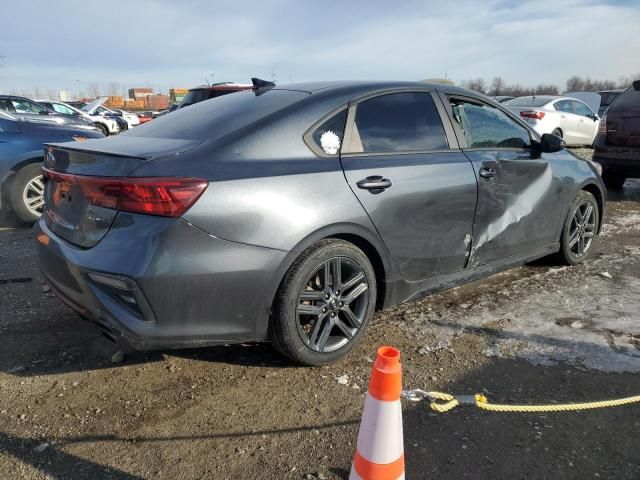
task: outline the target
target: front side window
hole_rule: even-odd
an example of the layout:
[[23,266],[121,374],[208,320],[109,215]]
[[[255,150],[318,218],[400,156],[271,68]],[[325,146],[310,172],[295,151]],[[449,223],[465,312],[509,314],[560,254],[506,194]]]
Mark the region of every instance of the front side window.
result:
[[28,113],[43,114],[50,112],[46,108],[33,102],[27,100],[17,99],[12,99],[12,103],[14,108],[17,113]]
[[524,148],[530,146],[530,138],[529,131],[520,125],[499,109],[486,105],[471,103],[456,99],[452,99],[451,104],[455,121],[463,132],[469,148]]
[[383,95],[359,103],[356,107],[353,127],[347,153],[382,153],[445,150],[449,148],[442,123],[438,112],[432,98],[429,93],[408,92]]
[[573,101],[574,112],[578,115],[584,116],[586,117],[590,117],[594,114],[593,113],[586,105],[581,102],[575,101]]

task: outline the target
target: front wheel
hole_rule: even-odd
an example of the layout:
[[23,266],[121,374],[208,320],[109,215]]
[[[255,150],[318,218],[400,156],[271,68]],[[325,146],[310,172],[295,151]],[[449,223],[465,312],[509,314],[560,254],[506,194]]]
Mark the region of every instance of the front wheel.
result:
[[581,190],[571,205],[563,229],[561,239],[561,248],[559,254],[560,261],[565,264],[572,265],[577,265],[585,260],[592,249],[599,227],[600,222],[598,205],[596,199],[591,193]]
[[10,191],[10,200],[12,208],[16,215],[24,222],[29,223],[33,223],[41,216],[44,204],[44,184],[41,169],[41,164],[31,164],[21,168],[12,180]]
[[376,277],[372,266],[366,255],[354,245],[343,240],[325,239],[306,249],[289,269],[281,285],[275,302],[270,328],[272,342],[279,351],[296,362],[306,365],[315,366],[330,363],[346,355],[357,345],[375,310],[376,296]]

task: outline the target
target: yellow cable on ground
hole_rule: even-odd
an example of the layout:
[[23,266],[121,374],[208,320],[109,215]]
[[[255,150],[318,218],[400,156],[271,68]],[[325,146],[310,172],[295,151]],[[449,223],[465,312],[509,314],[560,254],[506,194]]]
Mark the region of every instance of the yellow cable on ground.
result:
[[435,411],[440,413],[444,413],[460,405],[473,405],[483,410],[497,412],[549,412],[585,410],[620,406],[635,403],[640,403],[640,395],[618,399],[591,402],[562,404],[534,405],[515,405],[495,404],[489,403],[488,399],[482,394],[478,394],[471,396],[456,396],[446,393],[433,391],[429,392],[417,389],[403,392],[403,397],[413,401],[418,401],[425,398],[431,399],[430,408]]

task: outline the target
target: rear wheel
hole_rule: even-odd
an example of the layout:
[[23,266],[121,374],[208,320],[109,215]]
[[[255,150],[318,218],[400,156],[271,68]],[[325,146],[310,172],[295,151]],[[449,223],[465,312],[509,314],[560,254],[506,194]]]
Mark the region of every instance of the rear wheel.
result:
[[552,131],[552,134],[560,138],[564,138],[563,137],[562,131],[558,128],[557,128]]
[[559,254],[560,262],[570,265],[575,265],[581,263],[586,259],[592,248],[598,231],[600,222],[598,205],[596,199],[591,193],[581,190],[571,205],[563,229],[561,239],[561,248]]
[[41,216],[44,204],[44,184],[40,164],[30,164],[21,169],[15,176],[12,181],[10,191],[10,200],[12,208],[17,216],[24,222],[33,223]]
[[353,244],[342,240],[328,239],[319,242],[305,250],[287,272],[275,302],[270,326],[272,342],[279,351],[293,360],[304,365],[316,366],[332,362],[346,355],[357,345],[374,312],[376,300],[376,280],[374,270],[367,256]]
[[627,178],[622,175],[618,174],[606,171],[605,171],[602,176],[603,181],[608,188],[615,191],[622,189]]
[[108,128],[103,124],[101,123],[95,123],[95,125],[98,129],[104,136],[108,136],[109,134]]

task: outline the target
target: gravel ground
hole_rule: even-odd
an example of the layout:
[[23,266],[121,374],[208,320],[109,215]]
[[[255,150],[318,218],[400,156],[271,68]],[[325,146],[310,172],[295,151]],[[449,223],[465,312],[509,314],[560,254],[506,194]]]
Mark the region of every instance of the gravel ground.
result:
[[[640,182],[629,182],[623,194],[611,195],[606,227],[586,265],[564,269],[542,261],[377,314],[364,342],[346,360],[327,367],[311,369],[293,366],[266,345],[244,345],[201,349],[115,355],[119,349],[61,304],[38,278],[30,230],[23,228],[0,232],[0,399],[0,478],[165,479],[242,478],[347,479],[371,362],[377,346],[388,342],[402,350],[406,387],[434,389],[460,394],[482,392],[494,401],[524,403],[582,401],[640,394],[640,331],[638,320],[640,300]],[[567,414],[496,414],[461,407],[447,414],[431,414],[424,404],[404,404],[406,478],[539,479],[640,478],[640,408],[636,406]]]

